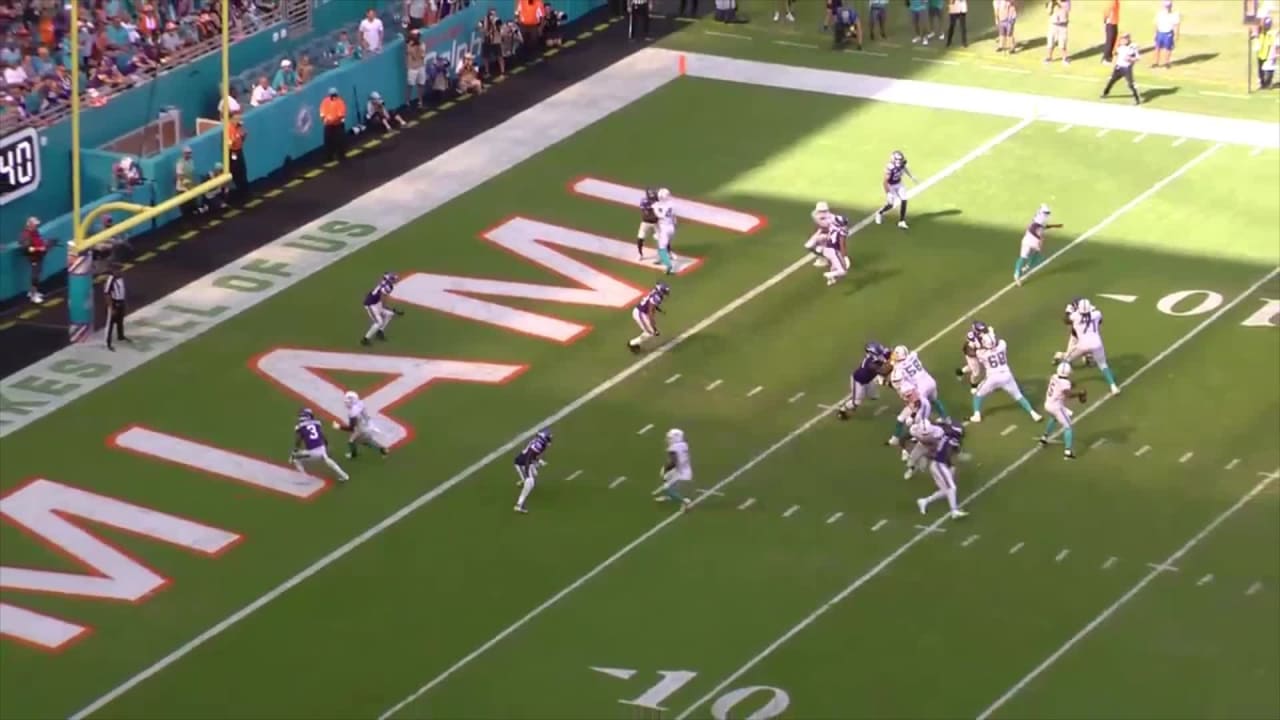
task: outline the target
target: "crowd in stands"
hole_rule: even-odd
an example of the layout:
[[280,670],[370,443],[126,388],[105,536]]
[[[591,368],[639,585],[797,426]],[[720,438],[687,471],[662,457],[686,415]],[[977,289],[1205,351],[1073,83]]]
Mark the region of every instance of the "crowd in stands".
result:
[[[79,48],[71,48],[71,5],[60,0],[0,0],[0,128],[8,129],[25,124],[40,124],[61,118],[70,102],[72,52],[80,57],[84,101],[91,106],[106,102],[111,93],[137,85],[161,72],[215,49],[221,33],[221,0],[79,0]],[[280,0],[228,0],[232,37],[237,40],[266,26],[278,11]]]

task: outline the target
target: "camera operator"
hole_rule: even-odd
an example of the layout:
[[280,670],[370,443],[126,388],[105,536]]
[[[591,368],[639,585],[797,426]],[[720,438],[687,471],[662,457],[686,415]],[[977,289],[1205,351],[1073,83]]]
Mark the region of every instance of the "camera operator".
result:
[[834,49],[842,49],[851,37],[855,42],[858,50],[862,50],[862,42],[863,36],[861,23],[859,15],[851,0],[847,6],[841,0],[832,0],[831,9],[833,19],[834,37]]
[[466,51],[458,64],[456,72],[457,78],[457,89],[460,94],[473,93],[478,94],[485,89],[478,69],[475,65],[472,53]]
[[545,44],[549,47],[561,47],[563,42],[561,30],[561,24],[566,21],[567,17],[563,12],[556,11],[549,2],[545,6],[545,11],[542,31]]
[[493,77],[493,65],[497,63],[499,74],[505,74],[505,64],[501,54],[501,46],[502,24],[495,9],[490,9],[487,14],[477,25],[477,30],[482,36],[481,56],[483,72],[486,77]]
[[650,14],[650,0],[629,0],[629,9],[628,36],[630,40],[647,39],[649,34]]
[[438,55],[427,63],[428,86],[431,99],[433,103],[441,103],[448,93],[450,86],[450,62],[448,57],[444,55]]
[[384,100],[378,92],[374,91],[370,94],[366,109],[366,124],[369,128],[387,132],[395,128],[403,127],[405,121],[397,114],[386,108]]
[[[230,195],[231,185],[223,185],[207,192],[197,199],[196,213],[203,214],[213,211],[221,211],[226,209]],[[212,168],[204,177],[204,181],[209,181],[223,173],[224,167],[220,162],[214,164]]]
[[38,285],[40,280],[42,265],[50,246],[48,241],[39,233],[39,219],[33,216],[28,219],[25,226],[20,235],[19,246],[30,265],[30,288],[27,294],[28,299],[35,304],[42,304],[45,297],[40,293]]

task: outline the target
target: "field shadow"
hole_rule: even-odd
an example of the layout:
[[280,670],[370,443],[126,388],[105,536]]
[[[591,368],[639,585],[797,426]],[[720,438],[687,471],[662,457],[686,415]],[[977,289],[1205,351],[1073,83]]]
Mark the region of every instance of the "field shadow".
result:
[[1209,52],[1190,55],[1176,59],[1169,63],[1169,67],[1173,67],[1197,64],[1207,62],[1216,58],[1221,54],[1217,52]]
[[1177,94],[1179,88],[1175,86],[1166,86],[1164,87],[1152,88],[1139,93],[1144,103],[1149,102],[1160,97]]
[[962,210],[958,208],[951,208],[947,209],[914,214],[907,219],[910,221],[928,220],[956,216],[963,214]]

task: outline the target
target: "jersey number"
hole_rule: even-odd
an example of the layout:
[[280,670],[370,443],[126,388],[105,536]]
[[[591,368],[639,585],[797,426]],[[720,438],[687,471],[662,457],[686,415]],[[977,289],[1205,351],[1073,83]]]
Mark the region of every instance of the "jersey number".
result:
[[305,431],[309,437],[310,440],[318,440],[320,436],[317,426],[313,425],[309,425],[305,427]]
[[989,368],[996,369],[1007,365],[1007,357],[1005,352],[1002,351],[988,355],[987,362]]

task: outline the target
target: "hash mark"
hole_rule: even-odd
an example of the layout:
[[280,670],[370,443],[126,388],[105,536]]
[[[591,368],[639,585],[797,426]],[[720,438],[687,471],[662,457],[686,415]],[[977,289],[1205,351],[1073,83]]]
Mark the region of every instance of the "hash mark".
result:
[[1023,542],[1019,542],[1011,547],[1008,554],[1012,555],[1017,553],[1024,547],[1025,543]]
[[1139,457],[1145,454],[1151,450],[1151,446],[1147,445],[1144,445],[1135,452],[1134,455],[1135,457]]
[[717,387],[721,385],[723,381],[722,379],[717,379],[706,386],[705,390],[709,391],[713,390]]
[[961,544],[962,547],[967,547],[972,544],[978,540],[980,536],[976,534],[974,534],[965,539]]
[[879,416],[885,412],[889,409],[887,405],[882,405],[872,414],[875,416]]
[[583,470],[580,469],[575,471],[566,477],[566,482],[571,481],[583,474]]
[[803,392],[799,392],[788,399],[788,403],[794,403],[803,397],[804,397],[805,393]]
[[836,522],[843,516],[844,512],[836,512],[827,519],[826,524],[832,524]]
[[871,531],[876,532],[886,525],[888,523],[887,519],[881,519],[872,526]]
[[746,397],[751,397],[760,392],[764,389],[763,386],[758,386],[747,393]]
[[1059,563],[1066,559],[1070,553],[1070,549],[1062,549],[1055,557],[1055,562]]
[[1187,137],[1180,137],[1172,143],[1172,147],[1177,147],[1187,142]]
[[643,435],[655,426],[651,423],[639,429],[636,434],[639,435]]
[[1208,574],[1199,579],[1199,581],[1195,584],[1199,587],[1207,584],[1213,581],[1214,575],[1212,573]]
[[681,377],[681,373],[677,373],[669,377],[665,382],[665,384],[670,384],[675,382]]
[[1102,437],[1095,440],[1090,446],[1090,450],[1095,449],[1100,447],[1106,443],[1106,437]]
[[1254,594],[1261,590],[1262,586],[1262,582],[1254,582],[1244,593],[1247,597]]
[[1239,464],[1241,460],[1238,458],[1234,458],[1223,468],[1226,470],[1230,470],[1235,468]]
[[620,476],[611,482],[608,489],[613,489],[620,485],[627,480],[627,476]]
[[1059,133],[1063,133],[1067,132],[1075,126],[1068,124],[1060,127],[1058,130]]
[[1100,138],[1105,136],[1110,132],[1110,128],[1104,128],[1099,130],[1096,137]]
[[920,530],[925,531],[941,533],[948,532],[945,528],[930,526],[922,525],[918,524],[914,526]]
[[747,499],[743,502],[736,508],[739,510],[744,510],[748,508],[753,505],[757,501],[754,497]]
[[1134,138],[1133,143],[1139,143],[1147,137],[1147,133],[1144,133],[1139,135]]
[[1179,458],[1178,463],[1185,463],[1193,457],[1194,453],[1192,452],[1187,452]]
[[1010,425],[1003,430],[1000,434],[1002,437],[1010,434],[1016,430],[1017,426],[1015,425]]
[[1147,563],[1148,567],[1161,572],[1179,572],[1179,569],[1175,566],[1169,565],[1167,564]]
[[794,505],[787,510],[782,514],[782,517],[786,518],[792,515],[800,509],[800,506]]
[[1107,570],[1114,566],[1118,559],[1116,557],[1112,556],[1105,561],[1101,567],[1102,570]]

